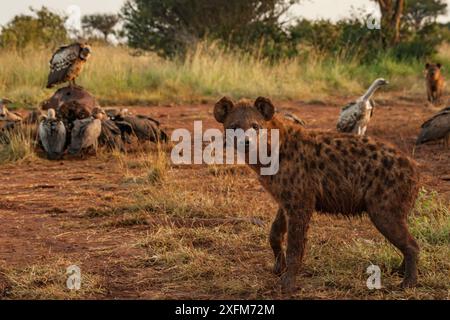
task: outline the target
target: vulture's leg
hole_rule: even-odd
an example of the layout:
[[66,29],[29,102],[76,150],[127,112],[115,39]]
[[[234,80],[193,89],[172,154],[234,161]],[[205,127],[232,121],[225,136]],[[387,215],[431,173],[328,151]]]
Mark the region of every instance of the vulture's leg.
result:
[[364,136],[366,132],[367,128],[367,126],[363,126],[365,127],[362,127],[361,134],[361,136]]
[[362,129],[361,126],[358,126],[357,129],[357,134],[359,137],[362,133]]

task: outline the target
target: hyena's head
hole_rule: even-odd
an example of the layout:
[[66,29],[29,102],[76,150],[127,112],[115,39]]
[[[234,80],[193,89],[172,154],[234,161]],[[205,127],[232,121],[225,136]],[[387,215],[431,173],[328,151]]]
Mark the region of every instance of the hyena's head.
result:
[[244,143],[248,147],[253,138],[257,138],[260,133],[260,129],[264,129],[267,128],[267,122],[273,118],[275,111],[275,109],[272,103],[269,99],[262,97],[257,98],[253,104],[247,100],[241,100],[235,104],[231,99],[225,97],[216,103],[214,110],[215,119],[224,126],[226,137],[226,141],[228,141],[230,137],[228,135],[232,130],[236,132],[240,129],[246,133],[250,133],[254,130],[254,135],[245,135]]
[[439,63],[433,64],[435,63],[428,63],[425,65],[426,71],[426,75],[427,79],[436,81],[440,79],[442,75],[441,74],[442,65]]
[[267,127],[267,122],[273,118],[275,111],[275,109],[272,103],[269,99],[262,97],[257,98],[253,104],[248,100],[241,100],[235,104],[231,99],[225,97],[216,103],[214,110],[214,114],[215,118],[218,122],[223,124],[224,129],[241,129],[245,131],[252,129],[258,130]]

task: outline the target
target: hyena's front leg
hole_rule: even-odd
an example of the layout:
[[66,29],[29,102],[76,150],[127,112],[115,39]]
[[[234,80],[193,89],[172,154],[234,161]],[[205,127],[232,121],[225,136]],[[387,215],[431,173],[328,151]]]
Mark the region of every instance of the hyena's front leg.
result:
[[287,210],[288,226],[287,251],[286,253],[287,271],[283,275],[281,279],[281,285],[283,293],[290,293],[294,290],[295,286],[296,277],[301,265],[307,240],[307,233],[311,216],[312,216],[313,209],[297,208],[292,208],[292,210]]
[[430,86],[427,85],[427,98],[430,103],[433,103],[433,93],[430,87]]
[[442,88],[438,88],[438,90],[436,92],[436,103],[440,103],[439,104],[443,101],[441,100],[442,98],[443,92]]
[[273,271],[276,275],[281,275],[285,271],[286,267],[286,261],[285,254],[283,250],[282,244],[284,236],[287,230],[287,225],[286,216],[284,210],[280,207],[278,211],[277,215],[272,225],[270,235],[270,244],[272,248],[275,258],[275,263]]

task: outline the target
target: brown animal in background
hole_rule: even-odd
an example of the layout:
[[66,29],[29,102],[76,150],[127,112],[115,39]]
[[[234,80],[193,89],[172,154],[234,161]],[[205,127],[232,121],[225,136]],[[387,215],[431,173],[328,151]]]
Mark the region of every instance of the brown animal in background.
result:
[[[418,192],[418,173],[415,163],[396,149],[370,138],[347,134],[306,130],[274,114],[274,107],[270,100],[260,96],[253,105],[246,101],[240,101],[235,105],[229,98],[223,98],[215,105],[214,114],[217,121],[223,124],[225,129],[241,129],[245,131],[251,128],[278,129],[280,137],[279,150],[279,172],[271,176],[260,176],[260,180],[265,188],[279,204],[278,214],[271,228],[270,241],[275,257],[274,273],[281,276],[281,283],[284,293],[294,290],[296,276],[299,270],[305,250],[310,219],[314,211],[337,215],[358,216],[366,212],[375,226],[404,256],[402,267],[404,271],[403,287],[415,287],[417,280],[417,263],[419,247],[407,229],[407,216],[412,209]],[[283,238],[287,232],[287,248],[285,256],[282,245]],[[250,165],[258,173],[262,164]]]
[[445,83],[444,78],[441,71],[443,66],[439,63],[435,64],[427,63],[425,67],[426,67],[426,79],[427,93],[428,101],[433,104],[440,102],[442,96]]

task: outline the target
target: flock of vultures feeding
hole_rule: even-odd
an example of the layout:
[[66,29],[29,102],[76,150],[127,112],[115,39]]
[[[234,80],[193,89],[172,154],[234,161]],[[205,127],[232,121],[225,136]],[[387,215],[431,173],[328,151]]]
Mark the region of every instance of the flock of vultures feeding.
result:
[[75,84],[75,80],[81,72],[84,65],[91,55],[91,49],[88,45],[77,43],[69,46],[61,47],[53,56],[50,62],[50,71],[47,88],[51,88],[62,83],[69,82],[69,86],[58,89],[51,98],[41,103],[39,110],[32,111],[25,117],[8,110],[7,105],[12,102],[7,99],[0,100],[0,115],[1,129],[0,142],[9,143],[11,134],[21,130],[27,125],[37,124],[39,143],[47,155],[48,159],[53,160],[61,159],[66,152],[72,155],[84,155],[95,150],[99,147],[126,151],[126,144],[131,144],[134,136],[139,141],[150,141],[155,143],[167,142],[168,136],[160,127],[160,123],[151,117],[133,114],[126,109],[105,109],[101,108],[94,96],[83,88]]

